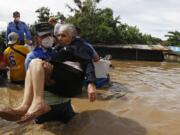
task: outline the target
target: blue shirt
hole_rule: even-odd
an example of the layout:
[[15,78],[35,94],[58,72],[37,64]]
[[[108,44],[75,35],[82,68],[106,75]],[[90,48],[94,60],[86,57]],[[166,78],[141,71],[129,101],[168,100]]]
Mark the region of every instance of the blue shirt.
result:
[[[88,42],[84,40],[84,42],[85,46],[86,46],[90,48],[91,48],[92,52],[93,52],[92,59],[95,59],[98,54],[92,45],[93,44],[91,44]],[[75,37],[78,39],[80,39],[80,37],[78,36]]]
[[19,36],[19,41],[23,41],[24,39],[24,33],[26,35],[26,39],[29,40],[31,40],[30,30],[29,32],[27,25],[23,22],[21,21],[17,22],[17,24],[13,21],[14,22],[10,22],[8,25],[6,33],[6,39],[8,42],[8,35],[12,32],[14,32],[18,34]]
[[52,49],[48,49],[46,50],[40,47],[37,47],[33,49],[27,56],[25,62],[25,69],[27,70],[32,59],[39,58],[44,60],[48,60],[47,61],[51,59],[52,53]]
[[97,55],[98,55],[96,51],[91,44],[85,41],[84,43],[86,46],[91,48],[93,52],[93,54],[92,59],[95,59]]

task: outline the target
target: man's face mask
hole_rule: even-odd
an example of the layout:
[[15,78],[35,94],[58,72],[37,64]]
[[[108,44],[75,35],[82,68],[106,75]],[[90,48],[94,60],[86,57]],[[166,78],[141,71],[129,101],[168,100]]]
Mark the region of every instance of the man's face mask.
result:
[[20,17],[16,17],[15,20],[17,22],[21,21],[20,20]]
[[54,42],[54,38],[51,36],[47,36],[49,37],[44,37],[46,38],[42,39],[42,43],[41,43],[44,48],[51,48],[52,47]]

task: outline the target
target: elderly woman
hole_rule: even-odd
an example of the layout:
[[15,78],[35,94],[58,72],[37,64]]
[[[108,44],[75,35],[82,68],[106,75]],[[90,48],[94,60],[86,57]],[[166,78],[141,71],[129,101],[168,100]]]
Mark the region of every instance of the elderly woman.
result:
[[[74,26],[70,24],[65,24],[60,27],[57,37],[60,44],[54,49],[52,59],[49,63],[39,59],[35,59],[31,61],[29,68],[27,71],[25,83],[25,89],[23,103],[19,107],[8,112],[9,116],[17,117],[21,117],[19,122],[24,122],[35,118],[51,110],[51,108],[44,99],[44,83],[46,82],[51,87],[50,90],[53,93],[60,96],[67,97],[72,97],[80,93],[82,88],[82,82],[86,76],[88,84],[88,96],[91,101],[95,101],[96,97],[96,88],[94,84],[95,80],[95,76],[94,67],[92,60],[92,50],[88,48],[84,45],[84,41],[80,39],[76,39],[76,30]],[[5,112],[3,115],[5,116]]]

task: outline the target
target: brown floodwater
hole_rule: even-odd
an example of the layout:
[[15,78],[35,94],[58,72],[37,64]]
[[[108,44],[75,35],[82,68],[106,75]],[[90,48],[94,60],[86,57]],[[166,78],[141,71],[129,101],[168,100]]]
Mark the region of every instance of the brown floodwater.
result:
[[[59,122],[52,122],[39,125],[34,124],[33,122],[20,125],[0,119],[0,134],[15,135],[91,135],[180,135],[180,85],[180,63],[154,62],[126,61],[111,61],[114,66],[111,72],[111,79],[112,83],[110,87],[98,90],[98,98],[96,102],[92,103],[89,102],[85,93],[80,97],[71,99],[75,111],[79,113],[66,125]],[[18,85],[8,85],[0,88],[0,105],[16,106],[22,102],[23,87]]]

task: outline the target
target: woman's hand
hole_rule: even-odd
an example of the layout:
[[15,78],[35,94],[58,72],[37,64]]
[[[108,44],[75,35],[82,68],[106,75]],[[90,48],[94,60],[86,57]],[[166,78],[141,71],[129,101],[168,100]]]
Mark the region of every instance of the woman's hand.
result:
[[95,101],[96,99],[96,87],[93,83],[89,83],[88,86],[87,90],[88,92],[88,97],[91,102]]

